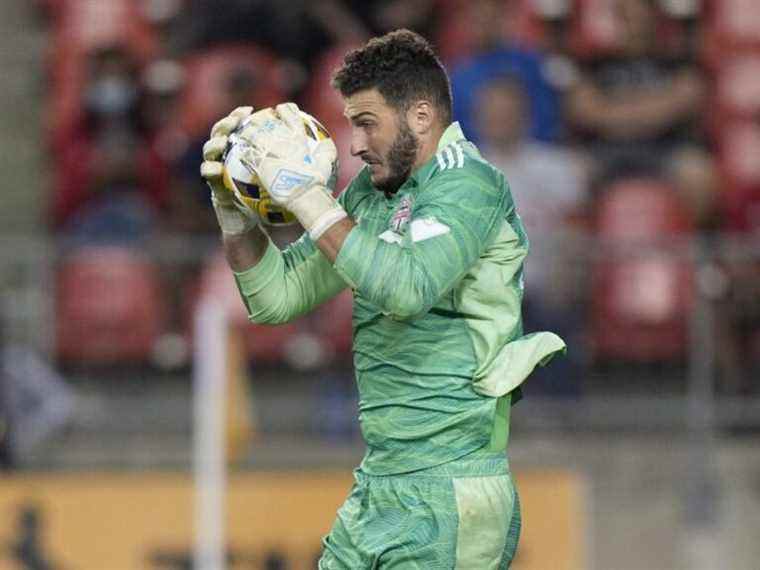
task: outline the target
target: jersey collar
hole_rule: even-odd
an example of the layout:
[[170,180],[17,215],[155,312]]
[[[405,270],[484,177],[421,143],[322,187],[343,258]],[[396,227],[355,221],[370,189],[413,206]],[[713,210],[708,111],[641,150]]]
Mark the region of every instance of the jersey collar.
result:
[[[453,142],[457,141],[466,140],[459,122],[452,122],[446,129],[439,140],[437,148],[438,152]],[[410,178],[416,186],[423,184],[428,180],[431,173],[437,162],[434,155],[430,160],[421,166],[411,174]]]
[[439,141],[437,148],[438,152],[453,142],[466,139],[459,123],[460,122],[453,122],[446,128]]

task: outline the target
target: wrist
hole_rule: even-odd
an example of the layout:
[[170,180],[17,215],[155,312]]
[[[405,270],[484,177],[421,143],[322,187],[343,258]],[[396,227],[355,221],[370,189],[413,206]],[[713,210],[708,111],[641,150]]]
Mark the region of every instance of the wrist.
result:
[[250,231],[258,225],[258,219],[253,216],[247,215],[239,210],[232,202],[220,201],[216,195],[212,193],[212,203],[219,226],[224,236],[233,236],[242,235]]
[[266,255],[270,246],[275,249],[271,244],[267,235],[261,226],[257,226],[248,232],[243,234],[223,234],[222,241],[226,258],[231,269],[237,273],[245,272],[259,265],[261,261]]
[[314,185],[295,196],[288,202],[287,207],[296,217],[315,243],[328,229],[341,220],[347,218],[347,213],[332,195],[326,187],[321,185]]

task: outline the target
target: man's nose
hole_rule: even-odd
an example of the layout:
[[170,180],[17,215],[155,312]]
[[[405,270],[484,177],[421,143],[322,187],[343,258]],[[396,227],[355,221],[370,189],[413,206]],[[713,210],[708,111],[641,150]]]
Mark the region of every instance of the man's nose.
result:
[[360,156],[366,153],[368,149],[366,138],[363,132],[359,129],[354,129],[352,132],[351,144],[350,151],[352,156]]

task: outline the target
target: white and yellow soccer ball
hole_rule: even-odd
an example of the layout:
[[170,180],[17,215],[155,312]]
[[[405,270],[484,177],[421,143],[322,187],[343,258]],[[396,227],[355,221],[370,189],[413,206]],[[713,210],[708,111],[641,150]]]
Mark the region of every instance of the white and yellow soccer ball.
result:
[[[269,194],[262,184],[257,173],[256,157],[261,155],[261,150],[251,138],[255,136],[256,126],[261,120],[262,116],[271,116],[275,113],[272,108],[263,109],[244,119],[236,129],[230,133],[222,159],[224,165],[223,176],[223,184],[233,195],[239,207],[247,209],[257,215],[263,224],[271,226],[285,226],[294,224],[297,220],[293,213],[273,203]],[[298,110],[303,123],[303,128],[309,144],[315,146],[321,141],[331,138],[329,132],[317,119],[305,112]],[[337,176],[337,165],[335,165],[331,189]]]

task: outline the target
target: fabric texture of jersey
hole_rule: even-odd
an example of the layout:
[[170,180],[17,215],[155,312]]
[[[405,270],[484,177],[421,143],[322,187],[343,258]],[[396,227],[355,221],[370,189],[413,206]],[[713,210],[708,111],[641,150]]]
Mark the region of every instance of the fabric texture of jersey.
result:
[[353,291],[353,346],[361,428],[368,448],[360,469],[369,475],[388,475],[420,470],[452,461],[483,447],[505,448],[508,411],[504,397],[516,390],[533,369],[566,349],[563,340],[550,332],[523,336],[520,312],[523,261],[528,251],[528,242],[503,174],[485,161],[454,122],[444,133],[435,156],[415,171],[393,196],[387,197],[372,186],[367,168],[362,170],[338,199],[356,224],[344,242],[333,267],[306,235],[282,252],[271,244],[257,266],[235,275],[252,320],[259,323],[282,323],[301,315],[349,285]]

